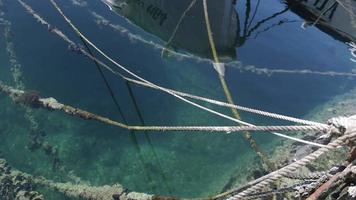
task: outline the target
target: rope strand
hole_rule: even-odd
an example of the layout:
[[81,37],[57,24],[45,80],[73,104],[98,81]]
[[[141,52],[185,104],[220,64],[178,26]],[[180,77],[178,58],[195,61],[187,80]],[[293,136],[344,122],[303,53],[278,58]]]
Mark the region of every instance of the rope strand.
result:
[[[30,92],[15,89],[9,86],[0,83],[0,92],[4,93],[11,97],[14,102],[19,103],[23,105],[32,107],[36,108],[39,107],[51,110],[56,110],[61,111],[67,114],[72,116],[79,117],[86,120],[95,120],[107,124],[121,128],[129,130],[138,131],[158,131],[162,132],[171,131],[188,131],[211,132],[219,132],[230,133],[244,131],[259,131],[263,132],[270,131],[322,131],[326,132],[330,130],[334,126],[330,126],[327,130],[324,126],[144,126],[128,125],[128,124],[112,120],[106,117],[101,116],[72,106],[63,104],[59,102],[55,99],[51,97],[47,98],[41,98]],[[315,145],[320,147],[324,147],[326,145],[316,144]],[[27,101],[29,95],[32,97],[30,102]]]

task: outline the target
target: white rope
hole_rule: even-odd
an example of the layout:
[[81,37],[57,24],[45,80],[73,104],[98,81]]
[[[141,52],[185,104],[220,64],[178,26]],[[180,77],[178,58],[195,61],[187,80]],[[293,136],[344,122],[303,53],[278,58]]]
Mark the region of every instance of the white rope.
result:
[[[263,111],[256,109],[246,107],[232,104],[216,100],[203,97],[171,89],[165,88],[165,89],[170,91],[180,96],[186,97],[202,101],[216,105],[224,107],[233,108],[239,110],[256,114],[273,118],[297,123],[307,125],[311,125],[311,126],[315,125],[320,126],[326,125],[326,124],[315,122],[313,121],[300,119],[275,113]],[[124,79],[130,82],[143,86],[155,89],[157,89],[157,88],[149,84],[123,76]]]

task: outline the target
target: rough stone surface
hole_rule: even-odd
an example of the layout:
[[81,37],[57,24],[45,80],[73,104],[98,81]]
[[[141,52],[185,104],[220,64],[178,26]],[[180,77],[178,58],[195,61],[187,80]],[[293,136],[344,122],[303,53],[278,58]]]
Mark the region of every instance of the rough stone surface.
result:
[[0,195],[2,200],[42,200],[44,199],[42,195],[35,191],[37,189],[36,188],[30,176],[28,175],[15,170],[12,170],[10,166],[8,165],[4,159],[0,159]]

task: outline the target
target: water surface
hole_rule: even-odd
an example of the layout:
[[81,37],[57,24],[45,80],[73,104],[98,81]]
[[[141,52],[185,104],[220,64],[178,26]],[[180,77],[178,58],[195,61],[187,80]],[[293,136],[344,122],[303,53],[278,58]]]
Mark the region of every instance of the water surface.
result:
[[[260,164],[254,153],[240,134],[202,133],[181,132],[171,133],[148,133],[150,140],[142,133],[137,132],[133,135],[127,131],[95,122],[69,117],[61,113],[42,110],[35,110],[33,115],[45,134],[45,141],[57,147],[59,158],[65,172],[53,171],[51,159],[41,150],[32,152],[27,148],[29,139],[29,123],[24,117],[24,109],[14,104],[6,97],[0,95],[0,151],[12,166],[25,172],[59,181],[80,181],[94,185],[119,183],[132,190],[143,192],[186,197],[204,196],[217,193],[223,188],[233,174],[246,174],[246,169]],[[96,67],[89,59],[69,51],[67,44],[49,32],[24,11],[17,1],[7,0],[4,6],[5,18],[11,22],[11,40],[14,44],[17,57],[22,66],[23,78],[26,88],[39,91],[41,95],[47,97],[52,96],[61,102],[87,110],[119,121],[123,120],[120,116]],[[147,40],[163,45],[163,41],[135,26],[108,9],[106,5],[97,0],[87,1],[88,5],[83,7],[73,5],[70,0],[58,2],[64,11],[81,30],[91,40],[121,64],[146,79],[166,87],[225,101],[225,97],[217,75],[211,63],[197,61],[190,59],[162,58],[160,50],[148,45],[128,38],[126,34],[120,34],[107,26],[98,26],[90,12],[94,11],[110,20],[114,24],[118,24]],[[241,42],[237,48],[235,61],[261,68],[276,69],[306,69],[323,71],[349,72],[355,69],[355,64],[350,59],[349,46],[314,27],[301,28],[302,18],[289,10],[265,22],[247,38],[242,29],[239,34]],[[346,92],[355,87],[355,79],[343,77],[295,74],[274,74],[270,75],[242,72],[233,65],[227,65],[226,70],[226,80],[237,104],[300,117],[306,115],[310,110],[337,95]],[[233,125],[234,123],[202,111],[161,92],[131,85],[136,100],[146,125]],[[131,124],[141,124],[125,82],[112,74],[105,72],[126,119]],[[25,0],[39,13],[52,24],[65,32],[70,38],[79,43],[80,41],[69,27],[47,1]],[[11,67],[5,48],[4,28],[1,25],[0,47],[0,80],[6,84],[15,86],[12,76]],[[251,28],[261,20],[285,9],[286,5],[277,1],[261,2],[252,23]],[[252,133],[261,148],[268,154],[281,139],[267,133]],[[241,112],[243,120],[258,124],[281,123]],[[238,1],[236,7],[242,26],[245,18],[246,1]],[[230,109],[214,108],[230,116]],[[251,1],[251,9],[255,9],[257,1]],[[288,22],[277,25],[282,20]]]

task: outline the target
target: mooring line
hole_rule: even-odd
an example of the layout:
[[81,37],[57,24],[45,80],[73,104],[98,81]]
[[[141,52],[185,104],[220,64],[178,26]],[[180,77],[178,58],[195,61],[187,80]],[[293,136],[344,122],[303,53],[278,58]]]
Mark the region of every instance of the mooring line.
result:
[[[55,2],[54,0],[49,0],[65,20],[75,31],[83,37],[83,39],[95,49],[103,56],[117,67],[121,69],[132,76],[140,80],[149,84],[151,84],[159,88],[160,90],[165,92],[183,101],[196,107],[204,110],[219,116],[230,120],[241,124],[245,124],[246,125],[247,123],[229,116],[223,114],[203,106],[186,99],[167,90],[147,80],[132,72],[114,60],[105,53],[89,40],[75,27],[71,21],[67,18],[59,7]],[[84,54],[88,57],[92,59],[95,59],[82,49],[80,48],[77,50]],[[71,44],[75,46],[76,46],[74,42],[72,42],[69,38],[65,36],[66,37],[61,37]],[[45,22],[42,18],[41,22]],[[60,34],[64,35],[61,31]],[[17,0],[21,2],[23,0]],[[57,29],[52,30],[55,31],[59,29]],[[100,63],[105,64],[101,62],[97,62]],[[46,24],[48,24],[47,21]]]
[[[244,131],[259,131],[263,132],[272,131],[308,131],[329,132],[334,127],[330,126],[327,127],[323,126],[143,126],[129,125],[121,122],[115,121],[109,118],[105,117],[68,105],[62,104],[52,97],[48,98],[40,98],[36,93],[19,90],[14,89],[6,85],[0,83],[0,92],[4,93],[11,97],[14,102],[19,103],[26,106],[30,106],[36,108],[43,108],[51,110],[56,110],[61,111],[69,115],[87,120],[94,120],[110,125],[129,130],[138,131],[155,131],[159,132],[176,131],[183,131],[206,132],[206,133],[221,132],[229,134],[230,133]],[[320,147],[325,147],[325,145],[307,141],[300,139],[281,134],[281,137],[283,137],[307,144],[308,144]]]
[[[214,67],[216,70],[227,101],[231,104],[234,104],[234,101],[230,91],[224,77],[224,65],[220,63],[218,55],[213,36],[209,17],[208,10],[207,0],[202,0],[203,2],[204,13],[205,21],[208,37],[209,43],[211,48],[211,52],[213,56],[214,63]],[[250,132],[246,131],[245,131],[243,135],[245,140],[249,142],[250,146],[255,152],[256,154],[259,158],[262,163],[262,166],[269,171],[273,171],[275,167],[269,160],[266,155],[260,148],[255,140],[252,136]],[[241,117],[239,113],[236,108],[231,108],[232,113],[235,118],[241,121]],[[252,124],[247,124],[251,126],[255,126]]]
[[[125,124],[129,124],[125,116],[117,99],[116,98],[111,86],[105,75],[98,62],[94,59],[93,61],[101,77],[104,82],[106,87],[113,102],[121,118]],[[132,142],[134,147],[135,147],[136,152],[136,156],[137,156],[140,163],[143,167],[144,171],[144,173],[150,183],[153,183],[153,179],[150,174],[141,149],[135,132],[133,130],[129,130],[131,142]],[[95,57],[85,40],[79,35],[77,34],[79,38],[84,45],[84,46],[89,54],[94,58],[96,58]],[[156,189],[152,184],[148,184],[153,188],[151,188],[154,192]]]
[[192,0],[191,2],[186,9],[185,9],[180,18],[171,35],[166,44],[166,46],[170,46],[176,36],[177,33],[180,27],[183,22],[183,21],[187,14],[193,7],[196,4],[197,0]]
[[356,14],[352,11],[354,10],[348,9],[350,8],[346,8],[348,7],[344,5],[344,3],[339,0],[335,0],[338,4],[342,6],[349,14],[355,17],[356,17]]
[[255,180],[249,183],[250,187],[236,194],[233,189],[227,194],[225,196],[233,195],[227,199],[230,200],[234,200],[243,199],[248,195],[257,191],[261,191],[262,189],[266,187],[270,184],[289,174],[294,173],[298,169],[314,161],[322,155],[328,152],[337,148],[342,145],[344,145],[347,140],[351,139],[356,137],[355,126],[356,122],[356,116],[352,116],[347,120],[341,121],[339,128],[344,126],[343,131],[344,129],[343,135],[338,138],[324,147],[319,149],[305,157],[284,167],[277,170],[269,174]]
[[[169,187],[169,182],[167,176],[166,176],[157,153],[154,146],[152,141],[150,137],[147,132],[148,131],[144,131],[144,134],[152,153],[155,160],[156,160],[158,168],[160,172],[161,177],[162,175],[163,182],[169,194],[173,193],[172,192],[172,190],[170,186]],[[126,81],[125,80],[125,85],[127,86],[130,97],[131,100],[133,104],[138,117],[140,122],[142,126],[146,126],[146,124],[143,117],[138,105],[134,94],[130,85],[130,82]]]
[[[164,88],[180,96],[187,97],[193,99],[198,100],[209,103],[219,106],[231,108],[234,108],[238,110],[256,114],[264,116],[287,121],[306,125],[325,125],[325,124],[308,120],[302,119],[297,118],[284,115],[260,110],[246,107],[234,104],[227,103],[225,102],[212,99],[183,92],[167,88]],[[123,76],[121,77],[132,83],[146,87],[159,90],[158,89],[152,85],[148,84],[144,82],[133,79]]]

